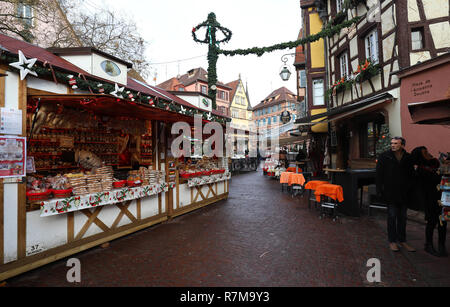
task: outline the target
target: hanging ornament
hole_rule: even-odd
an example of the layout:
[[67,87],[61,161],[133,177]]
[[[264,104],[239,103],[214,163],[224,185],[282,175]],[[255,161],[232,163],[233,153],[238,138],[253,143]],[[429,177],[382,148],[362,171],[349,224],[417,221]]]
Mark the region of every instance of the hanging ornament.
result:
[[98,85],[97,83],[98,92],[102,94],[104,94],[105,89],[103,88],[103,84],[99,83]]
[[126,87],[118,88],[120,87],[116,84],[118,83],[115,83],[115,90],[113,92],[109,93],[114,96],[119,97],[119,92],[120,94],[120,95],[124,92],[125,88]]
[[78,88],[76,79],[75,78],[73,75],[68,75],[67,77],[69,80],[69,85],[73,88],[71,89],[76,89]]
[[152,98],[150,97],[148,97],[149,101],[147,102],[153,107],[155,107],[155,104]]
[[26,59],[26,58],[21,50],[18,51],[19,60],[18,62],[10,63],[9,65],[20,70],[20,80],[24,80],[28,74],[30,74],[37,77],[37,73],[33,71],[31,71],[32,66],[33,67],[37,60],[36,58],[30,59]]
[[129,91],[126,92],[128,98],[132,101],[135,101],[133,93],[132,93]]
[[182,105],[179,112],[181,114],[186,114],[186,110]]

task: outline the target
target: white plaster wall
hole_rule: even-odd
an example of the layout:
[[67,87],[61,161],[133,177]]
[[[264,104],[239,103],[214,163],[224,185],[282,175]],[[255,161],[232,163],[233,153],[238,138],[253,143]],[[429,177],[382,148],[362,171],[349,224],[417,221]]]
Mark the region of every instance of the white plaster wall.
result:
[[59,83],[57,84],[54,82],[36,78],[34,77],[31,76],[27,77],[27,87],[34,89],[39,90],[50,92],[57,94],[67,94],[67,86]]
[[91,72],[92,70],[92,58],[91,56],[83,55],[63,55],[61,57],[71,63],[87,72]]
[[449,14],[449,1],[447,0],[422,0],[424,8],[426,18],[429,19],[444,17],[448,16]]
[[407,0],[408,8],[408,21],[411,22],[420,21],[419,8],[418,10],[417,1],[415,0]]
[[396,23],[395,18],[392,13],[392,9],[387,9],[381,16],[382,31],[382,35],[383,35],[388,32],[394,28]]
[[386,61],[392,58],[393,56],[394,47],[395,43],[395,33],[393,33],[385,39],[384,39],[382,43],[383,47],[383,60]]
[[[432,24],[430,25],[430,29],[433,39],[436,48],[438,49],[443,48],[450,47],[450,24],[448,20],[444,22]],[[448,13],[448,5],[447,7],[447,15]]]
[[376,92],[381,90],[382,88],[382,81],[381,83],[382,74],[380,74],[372,78],[372,82],[374,86]]
[[19,79],[19,75],[13,72],[9,71],[6,73],[8,74],[5,78],[5,107],[8,108],[12,108],[17,109],[18,107],[18,95]]
[[[155,216],[159,214],[158,199],[158,195],[153,196],[141,199],[141,218],[144,219],[149,218]],[[162,205],[164,202],[163,200]]]
[[411,66],[415,65],[416,64],[420,61],[421,62],[431,59],[431,56],[429,51],[424,51],[420,52],[414,52],[410,53],[410,58]]
[[401,89],[397,88],[390,91],[389,92],[394,98],[392,102],[393,103],[387,104],[386,108],[385,108],[389,115],[389,120],[390,134],[393,136],[402,136],[401,119],[401,111],[400,90]]
[[27,253],[31,246],[39,245],[42,250],[41,252],[67,244],[67,214],[42,218],[40,215],[40,211],[35,211],[27,213],[26,238],[26,243]]
[[350,58],[352,58],[358,54],[358,50],[357,37],[355,37],[351,39],[349,44],[350,50]]
[[8,263],[17,260],[17,253],[18,231],[18,226],[17,222],[18,216],[18,191],[17,184],[4,184],[4,250],[4,257],[5,263]]

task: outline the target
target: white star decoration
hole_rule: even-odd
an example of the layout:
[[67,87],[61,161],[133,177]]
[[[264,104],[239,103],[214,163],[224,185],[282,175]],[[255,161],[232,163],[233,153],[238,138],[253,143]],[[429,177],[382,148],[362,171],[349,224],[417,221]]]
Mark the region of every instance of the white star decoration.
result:
[[125,87],[119,88],[120,87],[116,84],[118,83],[115,83],[115,90],[109,94],[116,96],[116,97],[120,97],[118,95],[119,92],[122,93],[124,92]]
[[181,109],[179,113],[185,114],[186,113],[186,109],[182,106],[181,105]]
[[212,115],[210,111],[207,116],[207,120],[211,121],[212,119]]
[[20,76],[21,80],[24,80],[28,74],[29,74],[33,75],[37,77],[37,73],[33,71],[30,70],[34,65],[37,60],[36,58],[32,59],[26,59],[26,58],[21,50],[19,50],[18,53],[19,57],[19,61],[14,63],[10,63],[9,65],[16,68],[20,70]]

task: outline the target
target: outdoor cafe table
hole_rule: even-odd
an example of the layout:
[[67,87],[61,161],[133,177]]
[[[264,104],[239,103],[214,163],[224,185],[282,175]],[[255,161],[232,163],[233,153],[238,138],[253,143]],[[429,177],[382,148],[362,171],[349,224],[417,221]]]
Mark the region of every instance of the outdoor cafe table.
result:
[[283,184],[289,184],[290,178],[294,173],[290,172],[283,172],[282,174],[281,172],[280,179],[280,183]]
[[292,173],[290,177],[289,178],[288,185],[290,186],[295,185],[299,185],[303,186],[304,185],[306,181],[303,175],[302,174],[298,174]]
[[329,197],[332,199],[341,203],[344,201],[344,196],[343,189],[341,186],[332,184],[323,184],[319,186],[318,186],[315,191],[316,201],[319,202],[321,201],[320,197],[321,195]]

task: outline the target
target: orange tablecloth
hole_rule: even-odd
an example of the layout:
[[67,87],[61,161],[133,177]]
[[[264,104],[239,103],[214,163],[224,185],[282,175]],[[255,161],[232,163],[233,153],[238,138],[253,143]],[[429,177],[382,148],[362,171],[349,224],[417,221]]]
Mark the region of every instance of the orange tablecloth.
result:
[[282,174],[281,172],[280,179],[280,183],[283,184],[288,184],[290,180],[290,177],[295,174],[289,172],[283,172]]
[[343,194],[343,190],[342,186],[330,184],[322,184],[316,188],[315,193],[316,198],[317,202],[320,202],[320,196],[323,195],[327,196],[339,202],[343,202],[344,200]]
[[316,190],[317,187],[324,184],[329,184],[329,182],[325,181],[310,181],[306,184],[305,189],[312,190]]
[[293,172],[289,178],[289,183],[288,181],[289,186],[293,186],[291,185],[295,184],[303,186],[306,181],[303,175],[301,174],[293,174]]
[[297,172],[297,168],[295,167],[289,167],[287,170],[287,172],[302,173],[303,172],[301,168],[298,168],[298,172]]

